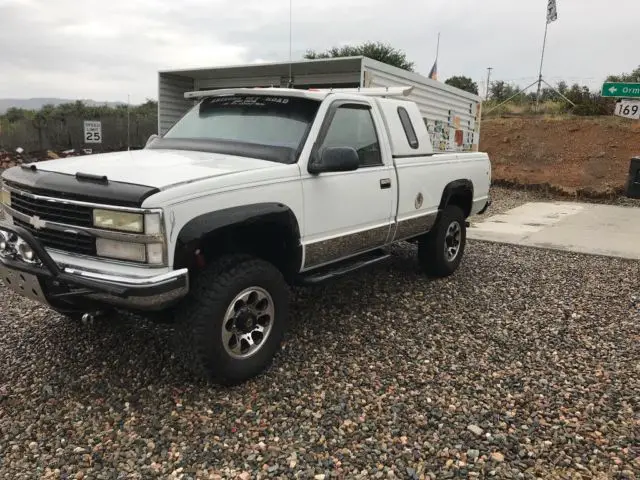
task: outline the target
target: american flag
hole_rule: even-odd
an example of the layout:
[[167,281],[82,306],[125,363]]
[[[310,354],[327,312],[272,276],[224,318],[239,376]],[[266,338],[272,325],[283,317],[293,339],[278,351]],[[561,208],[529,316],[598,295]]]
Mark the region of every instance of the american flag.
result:
[[437,68],[437,58],[433,65],[429,74],[429,78],[437,81],[438,77]]
[[547,14],[547,24],[549,24],[557,20],[557,9],[556,0],[550,0],[548,1]]

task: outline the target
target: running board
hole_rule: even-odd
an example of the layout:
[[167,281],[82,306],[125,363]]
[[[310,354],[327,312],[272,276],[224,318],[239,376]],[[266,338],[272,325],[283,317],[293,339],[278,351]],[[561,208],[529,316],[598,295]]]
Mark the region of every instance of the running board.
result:
[[326,281],[338,278],[353,272],[379,263],[390,258],[391,255],[382,251],[378,251],[340,262],[301,275],[296,282],[300,285],[308,286],[317,285]]

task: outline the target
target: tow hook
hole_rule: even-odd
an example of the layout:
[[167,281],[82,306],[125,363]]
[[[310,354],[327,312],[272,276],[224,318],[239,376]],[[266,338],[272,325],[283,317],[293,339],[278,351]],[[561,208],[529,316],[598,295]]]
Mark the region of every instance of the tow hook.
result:
[[82,323],[86,325],[90,324],[94,324],[95,320],[100,318],[100,317],[104,316],[104,312],[102,311],[96,311],[92,312],[89,312],[83,313],[81,319]]

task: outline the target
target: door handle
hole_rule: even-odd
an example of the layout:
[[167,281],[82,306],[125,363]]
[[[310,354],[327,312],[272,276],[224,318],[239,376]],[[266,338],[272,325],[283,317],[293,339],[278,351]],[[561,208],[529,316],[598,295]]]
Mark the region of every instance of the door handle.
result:
[[383,189],[387,189],[391,187],[391,179],[389,178],[383,178],[385,179],[380,179],[380,188]]

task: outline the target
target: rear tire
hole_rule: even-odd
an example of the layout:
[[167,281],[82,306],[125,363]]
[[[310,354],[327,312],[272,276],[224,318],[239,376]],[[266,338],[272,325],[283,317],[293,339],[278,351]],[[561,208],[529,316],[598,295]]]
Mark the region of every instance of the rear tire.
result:
[[189,368],[198,376],[222,385],[232,385],[244,382],[266,370],[280,346],[287,325],[289,300],[287,285],[280,271],[273,265],[263,260],[246,255],[232,255],[221,258],[200,273],[186,303],[186,308],[176,313],[182,340],[180,348]]
[[446,207],[442,212],[438,221],[432,230],[420,239],[418,245],[418,255],[420,266],[429,276],[442,278],[453,274],[458,268],[463,256],[466,244],[466,232],[465,215],[460,207],[452,205]]

